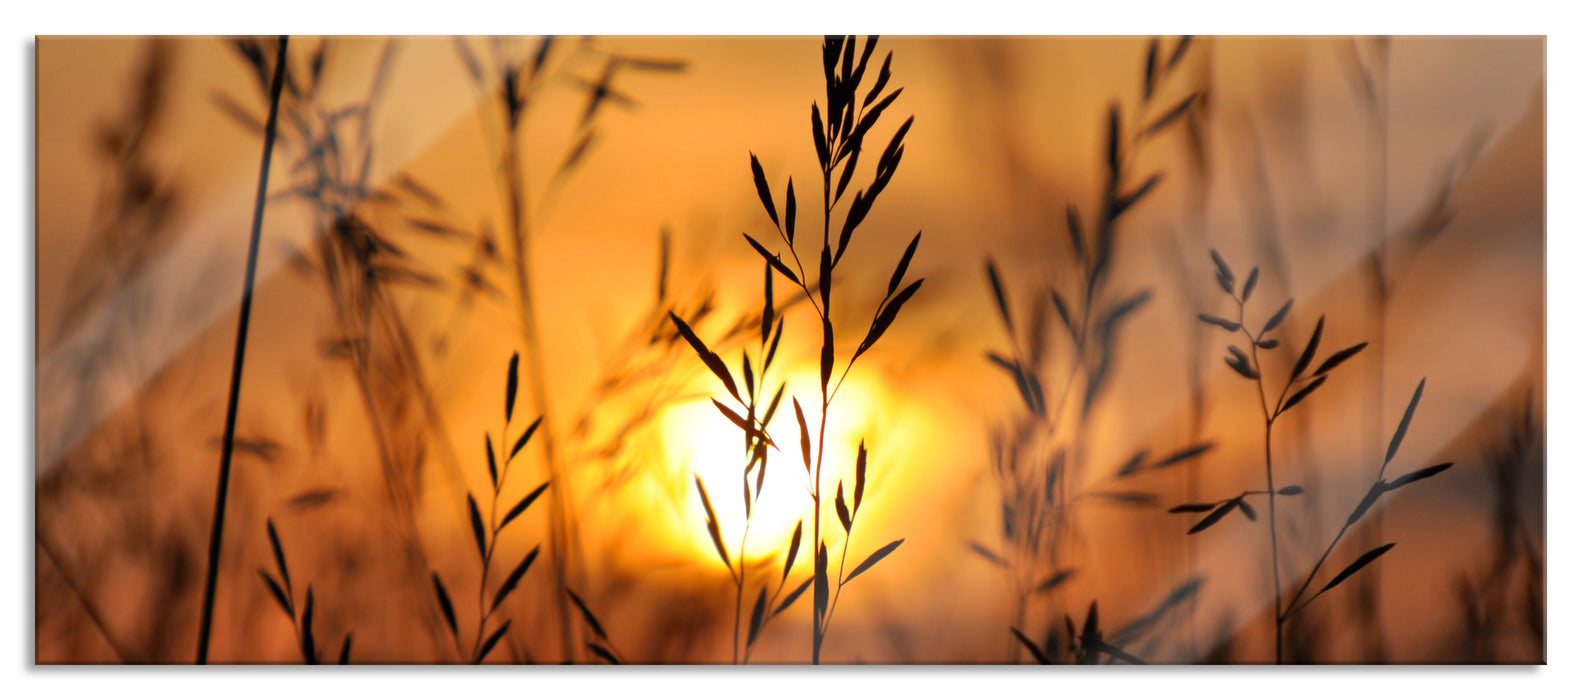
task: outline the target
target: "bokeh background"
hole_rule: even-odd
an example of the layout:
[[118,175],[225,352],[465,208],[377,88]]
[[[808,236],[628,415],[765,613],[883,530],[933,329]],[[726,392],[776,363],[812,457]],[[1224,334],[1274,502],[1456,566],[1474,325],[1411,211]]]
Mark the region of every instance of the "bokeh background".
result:
[[[911,273],[928,281],[883,341],[856,366],[831,417],[831,463],[847,465],[864,439],[873,467],[853,557],[903,536],[906,544],[844,593],[823,656],[838,663],[996,663],[1029,661],[1007,631],[1014,623],[1042,640],[1097,602],[1108,630],[1147,620],[1132,648],[1153,662],[1271,661],[1266,524],[1233,519],[1196,536],[1168,506],[1262,487],[1260,416],[1251,387],[1220,361],[1222,334],[1194,317],[1234,313],[1215,287],[1210,246],[1238,271],[1263,270],[1253,318],[1296,300],[1279,336],[1287,353],[1323,314],[1327,350],[1371,343],[1275,434],[1276,479],[1308,490],[1281,510],[1287,578],[1310,567],[1370,483],[1399,415],[1423,376],[1427,388],[1392,473],[1453,461],[1452,471],[1390,495],[1341,545],[1329,571],[1378,543],[1400,543],[1377,564],[1306,611],[1292,638],[1307,662],[1541,662],[1544,657],[1544,39],[1516,37],[1200,37],[1142,106],[1147,37],[885,38],[901,95],[878,128],[887,134],[913,114],[905,163],[857,238],[837,290],[851,294],[852,321],[870,307],[912,234],[924,232]],[[456,662],[420,568],[477,586],[463,493],[489,490],[479,433],[498,434],[504,367],[524,341],[499,234],[508,227],[494,96],[477,92],[452,38],[292,38],[293,70],[307,74],[322,50],[321,78],[282,115],[282,134],[346,118],[337,162],[389,196],[338,202],[404,252],[374,313],[370,367],[349,358],[344,309],[319,265],[326,202],[290,195],[316,163],[299,138],[278,145],[264,227],[211,658],[220,662],[294,662],[294,632],[255,572],[271,566],[265,518],[277,524],[297,581],[313,583],[326,636],[356,631],[356,663]],[[808,132],[808,103],[824,100],[818,38],[604,38],[560,40],[522,136],[542,352],[545,424],[566,471],[555,491],[574,525],[570,575],[627,661],[655,663],[729,662],[734,586],[713,552],[691,481],[699,473],[715,494],[732,494],[741,467],[731,428],[707,401],[719,388],[684,344],[651,342],[664,310],[711,308],[698,329],[716,339],[761,305],[761,262],[739,235],[774,236],[754,191],[747,152],[756,153],[775,188],[790,175],[809,194],[819,174]],[[257,75],[227,39],[39,38],[37,60],[36,658],[40,663],[191,661],[261,138],[245,124],[268,108]],[[1135,452],[1213,441],[1203,458],[1125,485],[1154,500],[1090,499],[1073,508],[1058,560],[1077,574],[1019,609],[1016,573],[972,548],[1006,557],[995,438],[1027,412],[1015,387],[985,354],[1011,352],[983,267],[993,258],[1019,322],[1042,314],[1055,335],[1047,286],[1072,284],[1066,206],[1092,214],[1104,189],[1104,126],[1112,102],[1132,121],[1195,92],[1202,95],[1184,121],[1137,149],[1136,171],[1164,173],[1158,187],[1121,222],[1111,285],[1152,294],[1121,333],[1108,392],[1091,417],[1078,485],[1098,488]],[[593,662],[542,565],[506,607],[514,625],[495,661]],[[807,509],[794,454],[775,455],[747,552],[773,556]],[[779,367],[795,396],[817,398],[816,318],[791,308]],[[807,662],[806,598],[766,628],[754,661]],[[539,39],[463,39],[476,61],[528,61]],[[537,506],[501,546],[516,556],[550,537],[549,508]],[[411,513],[392,515],[388,464],[409,470]],[[549,469],[532,450],[512,483],[512,495],[542,482]],[[1051,349],[1046,382],[1058,388],[1069,358]],[[770,433],[794,446],[795,422],[783,411]],[[819,224],[814,195],[803,194],[802,231]],[[739,509],[721,507],[727,531],[742,527]]]

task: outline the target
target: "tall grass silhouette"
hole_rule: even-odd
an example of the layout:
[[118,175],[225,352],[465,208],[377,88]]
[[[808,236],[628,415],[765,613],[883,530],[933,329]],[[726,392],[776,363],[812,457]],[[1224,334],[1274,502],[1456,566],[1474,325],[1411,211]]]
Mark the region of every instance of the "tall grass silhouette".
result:
[[[1048,275],[1056,281],[1031,293],[1034,305],[1025,319],[1014,313],[1005,277],[991,257],[985,264],[985,273],[996,311],[1012,349],[1009,355],[988,351],[988,361],[1009,375],[1025,409],[1009,428],[997,430],[991,435],[991,464],[1001,492],[1000,548],[970,541],[968,548],[1010,576],[1015,594],[1012,631],[1017,642],[1041,662],[1057,657],[1024,634],[1030,602],[1059,592],[1080,570],[1067,548],[1075,526],[1071,510],[1081,503],[1106,503],[1143,508],[1155,502],[1158,494],[1132,487],[1149,474],[1192,462],[1214,448],[1210,442],[1189,444],[1157,457],[1141,449],[1104,480],[1084,478],[1096,407],[1117,379],[1122,328],[1154,297],[1151,289],[1114,290],[1111,283],[1115,263],[1125,247],[1121,245],[1123,215],[1145,200],[1165,178],[1163,171],[1139,179],[1133,171],[1140,150],[1183,120],[1203,96],[1197,91],[1165,101],[1165,84],[1186,58],[1192,38],[1183,36],[1165,55],[1160,40],[1150,41],[1143,62],[1140,103],[1129,120],[1119,102],[1111,103],[1105,116],[1104,187],[1096,207],[1096,225],[1086,226],[1080,207],[1068,205],[1065,211],[1066,268]],[[1079,663],[1107,650],[1125,653],[1113,645],[1094,646],[1101,640],[1096,603],[1090,609],[1081,639],[1071,629],[1066,646]],[[1053,393],[1046,396],[1044,378],[1052,371],[1059,377]],[[1045,319],[1051,305],[1061,324],[1052,333]],[[1057,347],[1068,366],[1051,370]]]
[[[260,568],[259,574],[272,597],[291,621],[304,664],[315,665],[322,663],[324,649],[317,644],[314,629],[315,600],[311,583],[306,587],[300,612],[285,553],[272,519],[265,523],[276,566],[274,574]],[[337,657],[339,665],[349,665],[353,639],[353,633],[349,631],[343,637]]]
[[773,595],[769,595],[768,582],[761,586],[751,613],[746,645],[740,640],[743,597],[749,577],[746,541],[751,527],[754,504],[761,495],[768,468],[768,450],[776,446],[765,431],[781,404],[787,384],[782,380],[765,407],[760,405],[784,329],[784,317],[777,319],[773,285],[774,279],[773,264],[765,262],[763,305],[756,362],[743,349],[740,366],[746,397],[744,401],[727,366],[696,334],[687,322],[672,313],[670,319],[679,332],[745,411],[745,416],[715,398],[712,402],[717,410],[743,433],[744,470],[742,475],[744,524],[734,564],[711,498],[701,476],[695,476],[696,489],[706,514],[705,525],[715,548],[732,579],[735,589],[732,631],[732,663],[745,662],[764,625],[791,605],[806,589],[812,578],[796,588],[780,604],[780,597],[796,559],[802,536],[802,520],[798,522],[784,557],[784,567]]
[[[328,40],[321,40],[311,47],[305,66],[286,57],[280,110],[286,129],[279,135],[290,161],[290,184],[270,196],[271,201],[305,203],[311,220],[312,243],[293,251],[293,269],[321,286],[332,311],[335,331],[319,343],[322,358],[348,367],[357,387],[357,398],[367,416],[382,476],[386,502],[407,590],[418,595],[427,585],[428,557],[421,544],[417,520],[423,497],[423,468],[432,444],[452,483],[461,481],[460,464],[409,318],[398,301],[397,293],[437,294],[444,281],[409,250],[414,242],[437,233],[406,216],[404,228],[380,224],[376,211],[393,213],[434,207],[428,191],[409,174],[399,174],[386,183],[374,182],[374,164],[380,150],[374,138],[374,122],[382,106],[395,54],[395,43],[388,39],[381,46],[365,93],[346,104],[331,105],[323,87],[332,64]],[[258,123],[238,99],[223,92],[212,97],[218,109],[242,127],[255,130]],[[263,43],[252,39],[235,39],[230,45],[258,77],[266,72]],[[444,635],[435,616],[421,618],[436,644]]]
[[[197,655],[197,663],[207,663],[216,588],[222,550],[224,526],[235,440],[235,428],[241,389],[260,239],[282,90],[285,80],[288,37],[282,36],[279,40],[270,87],[269,114],[265,125],[260,168],[249,242],[226,413],[225,424],[211,532]],[[304,646],[304,654],[311,659],[311,593],[310,589],[304,626],[309,628]],[[271,523],[270,532],[278,554],[278,542]]]
[[[632,105],[636,102],[615,87],[618,74],[634,71],[678,72],[685,69],[685,62],[617,54],[597,50],[588,39],[578,40],[572,49],[556,49],[565,43],[547,35],[528,56],[509,58],[499,38],[492,39],[487,64],[461,37],[455,40],[456,53],[467,71],[480,104],[489,108],[478,113],[491,150],[502,158],[497,167],[490,167],[497,178],[506,212],[511,288],[519,315],[518,324],[526,354],[527,386],[537,411],[553,417],[547,383],[549,375],[543,357],[538,296],[534,282],[535,205],[543,208],[594,146],[599,136],[596,117],[614,105]],[[535,162],[524,142],[541,93],[557,82],[573,80],[588,97],[564,154],[556,164],[542,192],[530,190],[528,166]],[[567,601],[572,586],[581,584],[577,520],[567,500],[567,489],[555,489],[550,501],[550,558],[557,589],[556,602],[563,655],[573,655],[573,629]],[[550,480],[565,485],[567,473],[554,420],[549,421],[539,442]],[[579,58],[591,58],[600,64],[598,77],[590,80],[573,72]]]
[[1200,321],[1246,338],[1246,345],[1228,344],[1225,362],[1236,374],[1255,383],[1263,423],[1262,440],[1265,489],[1248,491],[1212,502],[1183,504],[1170,509],[1173,513],[1208,513],[1188,530],[1189,535],[1205,531],[1238,510],[1250,521],[1258,520],[1257,510],[1246,499],[1263,495],[1266,501],[1273,603],[1274,663],[1284,663],[1285,624],[1319,597],[1363,569],[1391,549],[1394,543],[1372,548],[1352,562],[1312,596],[1303,597],[1346,532],[1362,520],[1380,496],[1408,484],[1440,473],[1453,466],[1448,463],[1414,471],[1392,480],[1384,480],[1384,472],[1400,447],[1427,382],[1421,380],[1397,427],[1373,484],[1288,600],[1283,586],[1277,508],[1278,497],[1299,497],[1306,491],[1300,484],[1275,485],[1273,447],[1274,428],[1278,419],[1318,391],[1326,382],[1329,374],[1369,345],[1365,341],[1336,351],[1312,369],[1324,331],[1324,319],[1321,315],[1302,353],[1284,380],[1272,379],[1281,389],[1271,402],[1265,384],[1266,371],[1259,352],[1279,347],[1280,339],[1273,337],[1295,302],[1288,299],[1261,324],[1249,324],[1246,307],[1257,287],[1260,271],[1255,265],[1238,288],[1236,275],[1217,251],[1210,251],[1220,289],[1233,300],[1238,312],[1234,320],[1201,311]]
[[[843,531],[840,560],[831,592],[829,549],[823,536],[823,514],[828,500],[823,485],[827,425],[830,407],[856,360],[876,343],[892,325],[900,311],[922,285],[923,279],[901,286],[922,234],[915,235],[898,263],[863,338],[836,376],[836,331],[831,310],[835,273],[854,235],[897,170],[904,153],[904,138],[913,123],[910,117],[896,131],[877,160],[871,183],[855,191],[834,239],[835,213],[856,172],[865,139],[902,90],[884,91],[890,82],[892,54],[887,54],[870,87],[861,89],[879,38],[870,35],[858,57],[856,36],[825,38],[822,49],[826,99],[822,112],[816,101],[812,107],[813,148],[820,167],[823,195],[822,235],[816,281],[811,280],[796,245],[797,202],[793,178],[787,180],[783,219],[758,157],[750,154],[750,164],[756,192],[796,270],[750,234],[742,234],[766,263],[765,306],[761,336],[766,339],[773,314],[771,269],[800,289],[821,323],[819,420],[815,444],[800,400],[792,398],[801,438],[801,453],[812,501],[812,541],[814,561],[811,663],[817,665],[839,596],[845,585],[895,551],[904,540],[896,540],[876,550],[847,573],[846,564],[851,531],[857,520],[867,478],[867,449],[860,445],[853,471],[854,485],[849,505],[842,477],[832,503]],[[758,463],[760,490],[765,451],[772,443],[762,429],[766,422],[755,422],[754,391],[745,402],[727,365],[678,317],[671,318],[733,399],[749,413],[746,419],[716,400],[722,413],[745,432],[750,459],[747,473]],[[698,489],[708,511],[708,530],[728,568],[731,564],[707,493],[699,478]],[[751,620],[749,645],[766,618],[769,602],[762,589]],[[801,538],[795,536],[787,552],[781,587],[793,564]],[[773,610],[776,614],[792,604],[810,583],[803,583]],[[743,354],[743,375],[751,387],[752,368]],[[738,592],[738,610],[743,572],[733,572]],[[747,492],[744,505],[750,514],[752,498]],[[779,392],[766,413],[778,405]],[[758,374],[768,371],[767,360]]]
[[497,450],[493,440],[486,432],[484,442],[491,492],[488,505],[488,515],[485,519],[476,498],[469,492],[466,499],[470,526],[480,565],[477,601],[478,621],[471,643],[467,643],[461,636],[455,606],[438,572],[432,574],[435,597],[460,653],[473,664],[481,664],[510,629],[511,620],[506,619],[485,637],[489,622],[510,594],[514,592],[539,555],[540,547],[534,545],[496,588],[493,596],[489,596],[489,572],[504,529],[526,511],[553,483],[546,481],[522,495],[502,517],[499,512],[502,492],[506,489],[511,466],[540,428],[542,416],[531,422],[514,441],[509,438],[519,390],[519,355],[513,353],[507,372],[503,420],[500,446],[511,445],[509,451]]

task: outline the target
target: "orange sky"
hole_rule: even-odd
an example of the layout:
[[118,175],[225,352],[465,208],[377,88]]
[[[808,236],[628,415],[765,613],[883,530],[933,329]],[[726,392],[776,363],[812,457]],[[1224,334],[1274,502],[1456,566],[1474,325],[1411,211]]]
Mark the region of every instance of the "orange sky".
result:
[[[1093,465],[1118,464],[1142,446],[1161,454],[1186,439],[1185,342],[1202,307],[1184,293],[1176,269],[1183,260],[1204,303],[1216,303],[1205,244],[1218,248],[1238,271],[1259,263],[1268,275],[1253,312],[1266,316],[1286,296],[1296,299],[1287,346],[1326,314],[1326,350],[1369,339],[1365,254],[1381,208],[1390,231],[1407,229],[1453,162],[1467,165],[1453,190],[1454,222],[1410,267],[1400,267],[1381,366],[1368,363],[1334,379],[1275,457],[1321,485],[1301,514],[1328,531],[1366,488],[1370,460],[1421,376],[1429,389],[1399,459],[1406,466],[1453,460],[1467,467],[1389,503],[1385,535],[1400,542],[1382,576],[1393,649],[1401,660],[1431,660],[1454,625],[1452,576],[1477,558],[1451,546],[1480,536],[1487,507],[1477,443],[1502,397],[1529,381],[1543,400],[1544,44],[1541,38],[1392,39],[1387,58],[1387,136],[1376,142],[1354,84],[1348,39],[1210,38],[1198,41],[1163,99],[1209,86],[1209,176],[1194,181],[1179,137],[1148,149],[1138,167],[1167,173],[1159,192],[1126,219],[1116,285],[1155,291],[1128,331],[1116,384],[1094,421]],[[1006,346],[981,269],[986,256],[998,260],[1020,314],[1056,279],[1066,204],[1091,212],[1101,184],[1103,106],[1115,99],[1133,113],[1144,38],[884,38],[902,94],[892,112],[916,116],[901,172],[864,227],[845,278],[856,317],[915,231],[924,233],[911,273],[929,281],[882,344],[857,367],[835,457],[865,438],[876,462],[868,529],[853,536],[854,555],[903,536],[908,544],[848,592],[826,654],[837,661],[999,661],[1007,650],[1004,578],[965,547],[997,537],[998,505],[987,467],[987,428],[1018,411],[1018,396],[983,354]],[[142,39],[40,39],[38,46],[38,476],[41,483],[59,467],[107,458],[102,443],[141,410],[166,462],[151,479],[158,531],[201,532],[219,432],[258,153],[257,141],[214,108],[221,93],[262,115],[264,103],[236,55],[217,39],[175,39],[167,116],[149,155],[182,198],[168,244],[112,298],[147,300],[136,342],[113,345],[110,376],[87,411],[75,402],[72,355],[118,321],[113,304],[97,304],[78,325],[62,327],[73,271],[87,257],[105,170],[90,149],[94,128],[122,108],[144,47]],[[619,341],[652,305],[659,230],[673,231],[672,289],[686,302],[715,290],[721,318],[755,310],[762,268],[739,233],[772,234],[754,194],[746,152],[756,153],[775,188],[789,176],[811,194],[818,174],[807,132],[807,104],[824,99],[813,38],[606,38],[595,45],[622,53],[687,60],[684,74],[628,73],[615,86],[639,105],[602,114],[593,150],[562,189],[535,200],[538,266],[554,431],[570,433],[576,410],[597,404],[600,373],[628,358]],[[267,647],[238,634],[216,640],[228,658],[284,658],[290,642],[250,576],[264,518],[302,490],[336,488],[350,501],[285,524],[306,549],[323,521],[339,523],[350,541],[374,535],[366,511],[377,473],[353,381],[316,353],[334,325],[321,287],[286,264],[292,248],[313,242],[308,208],[284,203],[267,212],[240,434],[270,437],[285,446],[277,462],[250,466],[235,523],[240,560],[220,621],[259,632]],[[708,464],[720,418],[697,392],[612,460],[591,459],[569,490],[582,515],[590,585],[636,647],[658,659],[729,657],[724,610],[677,621],[671,609],[713,605],[726,582],[703,531],[688,473],[720,473],[718,492],[730,493],[730,469]],[[441,195],[461,226],[504,221],[476,102],[449,39],[400,38],[374,131],[376,182],[409,173]],[[417,331],[462,473],[475,491],[488,486],[475,454],[479,431],[498,431],[498,378],[517,340],[514,308],[490,301],[456,317],[446,295],[397,297]],[[1180,581],[1184,525],[1176,516],[1099,508],[1084,516],[1089,562],[1125,561],[1128,566],[1091,565],[1066,598],[1074,609],[1097,597],[1119,622],[1145,609]],[[1267,595],[1260,526],[1225,528],[1199,543],[1209,576],[1198,601],[1204,634],[1220,617],[1253,626]],[[1246,387],[1210,349],[1203,366],[1211,399],[1204,429],[1220,443],[1205,466],[1204,489],[1230,491],[1260,480],[1259,443],[1241,435],[1257,412]],[[58,535],[83,571],[142,570],[136,556],[113,557],[93,544],[117,521],[89,491],[39,492],[39,526]],[[569,79],[546,92],[524,142],[534,197],[564,152],[583,98]],[[438,567],[465,571],[458,473],[431,454],[423,534]],[[322,101],[332,109],[366,90],[383,39],[331,39]],[[791,315],[784,355],[794,394],[816,370],[817,345],[804,334],[810,317]],[[804,611],[770,628],[756,659],[798,661],[806,651]],[[299,407],[312,396],[325,397],[331,436],[323,454],[308,449]],[[400,622],[370,622],[369,653],[392,661],[422,650],[400,644]],[[411,250],[445,275],[466,261],[465,247],[418,241]],[[106,594],[121,628],[140,628],[141,591]],[[692,392],[715,389],[695,358],[680,356],[678,382]],[[666,644],[665,629],[695,624],[710,630],[685,651]],[[774,538],[788,534],[796,508],[761,511]],[[600,477],[629,467],[636,476],[612,492]],[[283,149],[272,184],[280,191],[293,160]],[[1279,240],[1289,275],[1260,246]],[[375,595],[347,619],[378,617]],[[59,658],[102,652],[62,642]],[[40,610],[40,630],[73,638]],[[1291,569],[1303,569],[1317,552],[1299,552]],[[292,39],[299,61],[316,42]]]

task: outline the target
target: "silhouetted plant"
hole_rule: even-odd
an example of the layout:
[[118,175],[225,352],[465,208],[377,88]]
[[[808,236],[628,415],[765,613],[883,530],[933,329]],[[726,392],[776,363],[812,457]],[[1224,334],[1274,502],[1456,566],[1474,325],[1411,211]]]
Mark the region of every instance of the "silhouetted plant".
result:
[[[259,247],[267,190],[286,64],[288,37],[282,36],[279,40],[270,88],[269,116],[264,131],[261,161],[254,206],[230,381],[217,489],[213,514],[196,662],[201,665],[207,662],[227,503],[235,439],[236,424],[242,381]],[[305,617],[311,622],[311,592]],[[262,74],[263,59],[260,54],[257,64]],[[311,657],[310,647],[304,646],[305,655]],[[312,643],[310,630],[307,643]]]
[[[842,478],[833,503],[845,534],[833,597],[830,589],[828,548],[823,539],[821,522],[826,498],[822,488],[826,426],[830,406],[851,367],[890,327],[902,307],[922,285],[921,279],[900,287],[922,234],[915,235],[899,262],[864,337],[838,377],[834,374],[836,344],[831,305],[834,273],[854,235],[897,170],[904,152],[904,138],[912,124],[911,117],[898,129],[878,159],[871,185],[856,190],[835,238],[831,238],[835,210],[855,174],[865,138],[902,90],[883,92],[890,79],[891,53],[887,55],[873,83],[859,98],[860,87],[879,37],[868,37],[859,59],[856,36],[825,38],[822,51],[826,91],[825,109],[821,112],[816,101],[812,107],[813,146],[820,166],[823,189],[823,233],[816,282],[811,282],[795,243],[797,212],[794,179],[788,179],[783,220],[756,154],[749,157],[758,197],[792,259],[795,271],[754,237],[742,234],[771,269],[798,287],[821,320],[820,367],[820,421],[815,451],[800,401],[792,397],[801,437],[802,455],[812,501],[815,572],[811,580],[814,596],[812,623],[812,663],[817,665],[834,608],[845,585],[899,547],[903,539],[882,546],[848,574],[844,571],[850,533],[859,510],[867,475],[866,445],[859,447],[852,501],[848,509]],[[727,366],[677,317],[672,319],[734,399],[751,413],[752,406],[741,398]],[[771,445],[763,429],[716,403],[732,422]],[[718,536],[717,521],[710,515],[710,531],[728,567],[729,559]],[[802,584],[774,612],[787,608],[809,584]],[[768,600],[762,591],[754,610],[768,610]],[[787,574],[798,544],[795,540],[788,551]],[[767,336],[770,311],[766,311],[763,336]],[[755,621],[769,613],[754,612]],[[699,480],[700,496],[707,500]],[[752,370],[744,364],[744,375]]]
[[603,626],[595,615],[582,599],[573,591],[568,591],[567,595],[576,606],[581,614],[585,625],[592,634],[595,641],[587,641],[587,647],[596,657],[613,665],[618,665],[622,664],[621,658],[607,634]]
[[1171,509],[1175,513],[1209,513],[1188,530],[1188,535],[1204,531],[1238,509],[1249,521],[1257,520],[1257,513],[1246,497],[1259,494],[1267,498],[1276,663],[1284,663],[1284,624],[1324,592],[1330,590],[1388,551],[1394,544],[1377,547],[1362,555],[1310,598],[1301,598],[1349,527],[1360,521],[1375,501],[1386,492],[1439,473],[1452,466],[1447,463],[1409,473],[1393,481],[1383,480],[1384,471],[1400,446],[1427,381],[1420,382],[1388,448],[1374,483],[1287,604],[1282,586],[1276,508],[1277,496],[1301,496],[1305,488],[1295,484],[1276,488],[1272,452],[1273,429],[1278,418],[1301,403],[1324,385],[1329,373],[1363,350],[1368,343],[1358,343],[1333,353],[1309,373],[1322,337],[1324,319],[1321,315],[1308,342],[1273,402],[1268,401],[1264,380],[1265,372],[1258,351],[1278,348],[1280,340],[1268,336],[1278,329],[1294,304],[1288,300],[1263,323],[1256,336],[1247,325],[1246,307],[1259,281],[1259,268],[1253,266],[1238,294],[1235,274],[1217,251],[1210,250],[1218,284],[1237,306],[1237,318],[1232,320],[1204,312],[1197,316],[1201,321],[1244,336],[1247,342],[1245,349],[1235,344],[1227,346],[1226,364],[1239,375],[1255,383],[1263,419],[1265,488],[1210,503],[1187,503]]
[[[384,42],[365,95],[346,104],[330,105],[321,90],[329,66],[326,40],[312,47],[305,67],[284,60],[281,142],[290,158],[291,182],[270,199],[302,202],[310,208],[314,235],[308,248],[293,251],[292,268],[323,285],[334,315],[335,333],[321,342],[321,353],[326,359],[347,362],[356,381],[358,398],[369,421],[408,584],[418,593],[430,568],[420,542],[416,520],[422,496],[421,470],[432,438],[438,445],[436,452],[457,482],[462,478],[460,465],[409,323],[394,294],[402,289],[435,293],[445,282],[409,251],[409,241],[375,222],[375,210],[399,213],[415,208],[426,212],[422,219],[406,213],[407,234],[451,240],[462,238],[453,231],[433,226],[438,208],[434,195],[409,175],[397,175],[381,188],[374,181],[375,144],[372,129],[395,58],[393,41]],[[237,39],[231,45],[259,76],[263,74],[262,45],[254,39]],[[245,128],[257,129],[257,119],[228,95],[214,97],[221,110]],[[423,620],[438,643],[443,644],[438,621],[428,615]]]
[[[294,589],[286,559],[277,530],[270,518],[266,524],[276,568],[276,576],[261,568],[259,572],[273,598],[292,622],[299,649],[304,663],[314,665],[322,663],[324,650],[318,646],[315,640],[314,625],[315,601],[311,584],[306,587],[302,608],[298,611]],[[337,657],[339,664],[346,665],[350,663],[353,634],[349,630],[344,637]]]
[[[473,664],[481,664],[510,628],[511,620],[507,619],[485,637],[489,621],[537,559],[541,546],[535,545],[496,588],[492,600],[488,598],[490,568],[503,530],[526,511],[551,485],[547,480],[523,496],[501,517],[498,512],[501,494],[506,485],[512,463],[538,430],[542,420],[541,416],[532,422],[514,442],[508,452],[501,451],[498,461],[493,439],[486,432],[485,444],[489,477],[492,491],[487,522],[469,488],[467,502],[471,530],[480,563],[478,594],[478,625],[470,649],[463,646],[453,601],[437,571],[432,574],[435,596],[458,649]],[[519,386],[519,356],[513,353],[507,374],[501,448],[507,444]]]
[[[1172,611],[1193,598],[1201,586],[1201,579],[1193,578],[1175,588],[1164,599],[1145,615],[1123,626],[1107,638],[1100,626],[1098,601],[1091,601],[1080,635],[1070,614],[1064,615],[1065,640],[1064,650],[1076,665],[1086,665],[1122,663],[1145,665],[1143,658],[1125,648],[1141,638]],[[1052,664],[1061,656],[1054,652],[1060,647],[1052,632],[1044,644],[1037,643],[1015,626],[1011,631],[1016,640],[1040,664]]]
[[[1202,95],[1196,92],[1157,108],[1155,99],[1187,53],[1191,37],[1182,37],[1167,57],[1161,57],[1159,40],[1151,41],[1143,61],[1142,98],[1134,123],[1126,125],[1120,103],[1110,104],[1105,129],[1105,186],[1098,205],[1098,224],[1089,234],[1077,205],[1066,207],[1065,226],[1073,270],[1056,272],[1056,283],[1038,291],[1028,321],[1021,321],[1013,311],[1002,273],[992,258],[984,263],[988,285],[1012,351],[1009,357],[991,350],[986,357],[1012,379],[1025,409],[1009,429],[993,433],[991,462],[1001,490],[1001,551],[971,541],[968,548],[1009,573],[1016,592],[1013,628],[1023,628],[1030,599],[1056,591],[1079,571],[1060,549],[1064,534],[1071,528],[1069,508],[1083,498],[1130,506],[1148,506],[1158,498],[1153,492],[1126,487],[1142,475],[1190,462],[1214,447],[1209,441],[1187,445],[1154,460],[1147,449],[1135,453],[1111,476],[1075,493],[1069,484],[1080,473],[1095,406],[1115,379],[1121,327],[1153,297],[1150,288],[1112,294],[1108,283],[1118,254],[1121,217],[1154,191],[1165,175],[1156,171],[1136,185],[1130,169],[1142,147],[1187,115]],[[1046,396],[1044,378],[1051,348],[1068,344],[1070,363],[1053,404]],[[1062,331],[1048,332],[1045,298],[1059,315]],[[1067,407],[1081,388],[1081,410],[1068,429]]]
[[[508,214],[507,235],[511,283],[527,360],[528,389],[538,412],[551,414],[540,329],[533,257],[535,205],[541,209],[598,141],[595,117],[612,105],[634,107],[637,102],[614,87],[616,76],[629,71],[677,72],[685,69],[685,62],[625,55],[597,50],[589,37],[578,41],[571,56],[552,61],[560,40],[544,36],[530,55],[517,59],[505,57],[501,38],[492,38],[487,68],[463,38],[455,39],[456,52],[468,73],[480,103],[491,107],[478,113],[492,153],[499,153],[501,162],[488,168],[498,179]],[[589,95],[564,154],[560,157],[536,203],[525,166],[533,162],[524,142],[542,91],[551,84],[573,82]],[[572,628],[566,593],[577,579],[579,543],[576,518],[570,513],[569,489],[561,488],[551,495],[550,530],[550,558],[557,589],[556,606],[564,654],[572,654]],[[540,443],[550,481],[566,484],[564,457],[557,452],[559,438],[553,425],[547,425]],[[574,72],[577,58],[595,57],[601,65],[597,78],[589,79]]]
[[802,524],[799,520],[785,555],[785,563],[779,583],[771,597],[766,581],[760,588],[751,614],[746,645],[740,640],[742,604],[749,577],[746,542],[752,523],[753,507],[761,495],[768,466],[768,450],[775,445],[765,431],[779,407],[787,385],[781,380],[766,408],[759,404],[766,394],[768,380],[784,329],[784,318],[777,315],[774,298],[772,263],[764,265],[763,308],[758,326],[759,340],[756,362],[743,350],[740,364],[746,395],[744,399],[723,361],[707,347],[686,322],[672,313],[671,320],[680,333],[723,383],[745,416],[716,399],[712,401],[721,414],[742,431],[745,468],[742,474],[744,525],[734,565],[711,499],[700,476],[695,476],[696,488],[706,513],[706,526],[716,550],[731,576],[736,590],[732,645],[732,663],[746,662],[752,646],[767,623],[792,603],[806,590],[808,582],[796,588],[781,606],[777,604],[800,547]]

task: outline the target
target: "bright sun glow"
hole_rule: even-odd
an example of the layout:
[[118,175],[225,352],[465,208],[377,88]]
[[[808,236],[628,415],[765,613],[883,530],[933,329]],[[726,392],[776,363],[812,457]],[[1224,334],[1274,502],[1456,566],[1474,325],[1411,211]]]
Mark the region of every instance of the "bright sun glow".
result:
[[[704,510],[690,479],[693,472],[701,476],[721,522],[721,530],[733,562],[740,552],[746,519],[743,498],[743,473],[746,463],[742,433],[706,399],[675,406],[664,416],[662,434],[666,436],[665,457],[688,480],[685,531],[689,547],[696,555],[717,563],[718,557],[706,529]],[[750,559],[783,553],[799,520],[804,520],[804,538],[810,536],[812,505],[809,479],[801,458],[799,430],[791,402],[792,394],[803,401],[816,460],[819,394],[817,373],[803,373],[793,376],[768,432],[780,450],[770,450],[763,491],[755,503],[744,549]],[[877,399],[872,389],[853,376],[848,378],[831,408],[823,473],[825,498],[832,498],[836,482],[845,477],[849,491],[858,443]],[[716,398],[731,406],[731,398],[722,392]]]

